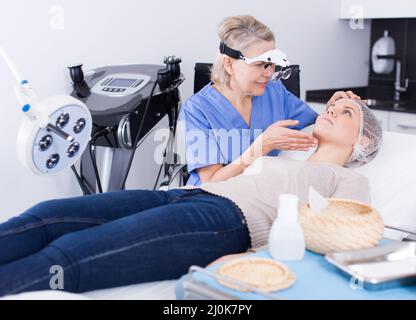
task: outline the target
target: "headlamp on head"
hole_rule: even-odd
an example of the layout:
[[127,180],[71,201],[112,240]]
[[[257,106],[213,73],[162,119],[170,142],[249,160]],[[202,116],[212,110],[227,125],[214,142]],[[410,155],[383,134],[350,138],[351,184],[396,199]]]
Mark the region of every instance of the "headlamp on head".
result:
[[291,73],[290,63],[285,53],[277,49],[270,50],[258,56],[252,58],[248,58],[243,55],[241,51],[235,50],[229,47],[222,41],[220,44],[220,53],[226,55],[230,57],[238,60],[242,60],[248,65],[258,62],[265,62],[264,68],[266,69],[273,64],[281,67],[279,71],[275,72],[272,77],[272,81],[276,82],[281,79],[287,79],[290,77]]

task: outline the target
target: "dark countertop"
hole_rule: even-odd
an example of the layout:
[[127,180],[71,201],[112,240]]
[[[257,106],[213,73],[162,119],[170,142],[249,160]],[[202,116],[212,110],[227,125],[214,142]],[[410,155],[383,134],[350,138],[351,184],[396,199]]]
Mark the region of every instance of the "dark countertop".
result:
[[390,111],[406,113],[412,113],[416,114],[416,100],[405,100],[401,101],[397,104],[391,99],[387,98],[380,93],[377,89],[366,87],[353,87],[351,88],[340,88],[332,89],[316,90],[312,90],[306,91],[306,102],[313,102],[326,104],[328,101],[336,91],[346,91],[351,90],[365,100],[369,99],[368,100],[368,104],[370,109],[386,111]]

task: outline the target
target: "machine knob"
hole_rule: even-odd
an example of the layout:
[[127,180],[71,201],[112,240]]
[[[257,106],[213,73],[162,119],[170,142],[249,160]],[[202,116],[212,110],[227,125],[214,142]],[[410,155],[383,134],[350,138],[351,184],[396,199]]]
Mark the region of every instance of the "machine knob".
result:
[[161,91],[162,91],[170,87],[172,83],[172,74],[170,70],[166,69],[162,69],[158,71],[157,77],[157,81],[159,85]]
[[89,96],[91,92],[89,87],[87,83],[84,79],[84,73],[82,69],[83,64],[73,64],[75,65],[68,66],[69,72],[74,85],[74,89],[78,97],[83,98],[85,98]]
[[70,76],[72,80],[75,85],[80,84],[84,81],[84,74],[82,68],[83,64],[73,64],[75,65],[68,66],[68,68],[70,71]]
[[183,60],[179,57],[174,56],[164,57],[164,62],[166,65],[168,70],[171,72],[172,76],[172,80],[175,80],[179,78],[181,73],[180,64],[182,61]]

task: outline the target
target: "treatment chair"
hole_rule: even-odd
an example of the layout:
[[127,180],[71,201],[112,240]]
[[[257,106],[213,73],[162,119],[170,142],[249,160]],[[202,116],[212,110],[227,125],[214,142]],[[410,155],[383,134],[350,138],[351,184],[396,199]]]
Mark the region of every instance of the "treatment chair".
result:
[[[391,132],[384,132],[383,143],[377,156],[373,161],[362,167],[351,169],[363,175],[369,179],[371,191],[372,206],[382,215],[385,224],[398,229],[416,232],[416,197],[414,196],[416,188],[416,171],[414,167],[416,160],[416,135]],[[162,300],[170,300],[175,299],[175,287],[179,281],[176,280],[166,280],[93,291],[80,294],[75,294],[59,291],[46,291],[25,293],[3,298],[13,300],[20,299],[25,300],[32,299],[95,299]],[[343,287],[348,288],[350,279],[339,273],[333,273],[333,279],[320,288],[313,287],[308,290],[301,291],[297,297],[299,299],[315,299],[322,292],[320,299],[334,299],[334,285],[343,279]],[[335,297],[339,299],[397,299],[397,289],[402,294],[408,292],[408,298],[414,298],[414,294],[410,287],[405,288],[395,288],[377,291],[355,290],[350,290],[349,296]],[[302,151],[283,151],[280,156],[292,159],[305,160],[309,154]],[[407,237],[406,232],[386,230],[384,237],[388,239],[403,240]],[[315,275],[309,276],[306,272],[298,275],[298,285],[309,279]],[[306,132],[311,132],[313,126],[302,129]]]

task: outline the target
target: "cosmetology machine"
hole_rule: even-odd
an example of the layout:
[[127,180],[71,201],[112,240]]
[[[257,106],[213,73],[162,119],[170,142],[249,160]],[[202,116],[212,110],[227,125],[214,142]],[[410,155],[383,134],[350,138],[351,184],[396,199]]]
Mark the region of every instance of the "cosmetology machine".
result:
[[[161,172],[169,182],[172,171],[172,164],[175,163],[173,148],[180,100],[179,87],[185,79],[180,70],[181,59],[171,55],[164,60],[165,66],[140,64],[134,65],[123,65],[98,68],[84,73],[81,64],[70,66],[69,69],[74,89],[71,95],[86,104],[92,115],[93,126],[91,138],[87,149],[82,156],[79,175],[75,170],[76,177],[85,195],[97,192],[117,191],[125,189],[127,179],[137,149],[149,133],[164,117],[168,116],[170,134],[158,175],[155,182],[154,188],[156,188]],[[98,171],[96,147],[103,149],[101,173]]]
[[74,164],[80,157],[87,146],[90,138],[92,127],[91,115],[84,103],[68,95],[57,95],[48,97],[44,99],[39,98],[29,83],[19,72],[13,62],[4,49],[0,45],[0,53],[18,83],[15,87],[15,92],[21,111],[26,115],[18,132],[17,145],[17,155],[21,163],[35,174],[42,175],[54,174],[70,167],[74,168]]

